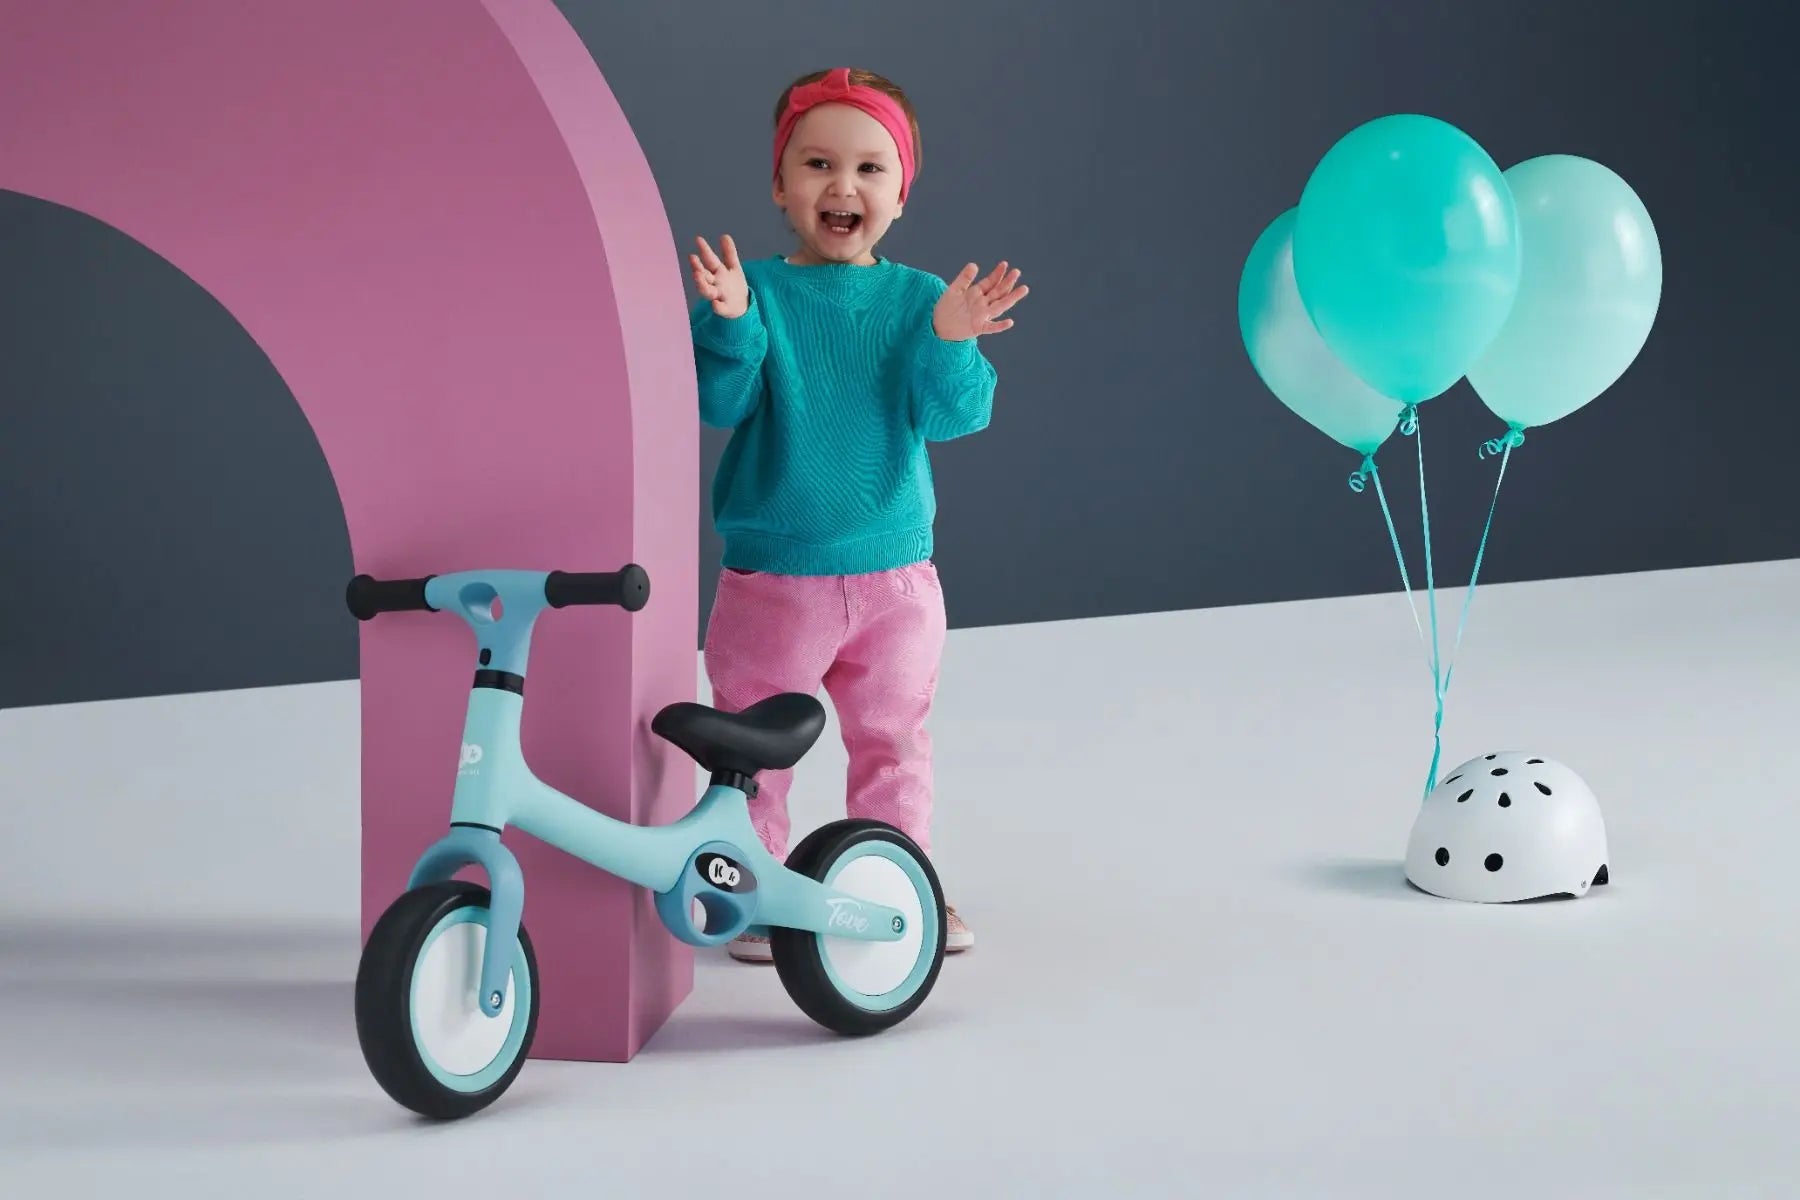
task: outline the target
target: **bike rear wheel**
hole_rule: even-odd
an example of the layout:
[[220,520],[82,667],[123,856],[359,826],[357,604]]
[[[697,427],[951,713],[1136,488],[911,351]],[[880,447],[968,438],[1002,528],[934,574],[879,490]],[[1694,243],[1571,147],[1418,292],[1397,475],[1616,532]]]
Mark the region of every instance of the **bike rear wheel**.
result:
[[454,880],[420,886],[399,897],[378,920],[361,955],[355,991],[356,1026],[364,1058],[375,1080],[394,1101],[421,1115],[441,1121],[469,1116],[492,1103],[511,1086],[528,1056],[539,1016],[537,964],[528,934],[521,924],[512,949],[512,961],[502,1013],[490,1019],[477,1009],[482,957],[488,933],[489,890],[472,882]]
[[770,929],[772,955],[781,981],[794,1003],[818,1024],[846,1036],[867,1036],[894,1026],[914,1013],[934,988],[944,958],[946,925],[943,892],[933,867],[919,846],[893,826],[870,820],[842,820],[816,829],[788,857],[786,867],[855,897],[899,910],[908,922],[904,938],[890,942],[876,942],[780,927]]

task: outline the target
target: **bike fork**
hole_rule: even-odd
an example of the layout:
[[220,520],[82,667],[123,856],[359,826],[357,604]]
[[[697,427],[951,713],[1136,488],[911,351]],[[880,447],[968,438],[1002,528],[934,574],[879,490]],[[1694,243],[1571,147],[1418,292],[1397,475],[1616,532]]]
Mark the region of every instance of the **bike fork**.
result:
[[430,883],[446,881],[465,865],[480,865],[488,878],[490,900],[477,1006],[484,1015],[491,1018],[500,1015],[505,997],[505,981],[512,964],[512,950],[522,918],[524,893],[523,874],[510,850],[501,842],[499,832],[483,827],[456,825],[421,856],[408,881],[408,890]]

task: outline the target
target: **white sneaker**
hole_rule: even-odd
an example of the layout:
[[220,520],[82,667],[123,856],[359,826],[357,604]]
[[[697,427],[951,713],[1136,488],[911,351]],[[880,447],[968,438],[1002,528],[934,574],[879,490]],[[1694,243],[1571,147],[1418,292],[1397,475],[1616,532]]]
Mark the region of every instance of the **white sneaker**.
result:
[[746,933],[732,940],[727,947],[729,956],[739,961],[758,963],[772,963],[772,945],[768,937]]
[[946,954],[958,953],[972,948],[975,940],[972,932],[964,922],[953,906],[946,906]]

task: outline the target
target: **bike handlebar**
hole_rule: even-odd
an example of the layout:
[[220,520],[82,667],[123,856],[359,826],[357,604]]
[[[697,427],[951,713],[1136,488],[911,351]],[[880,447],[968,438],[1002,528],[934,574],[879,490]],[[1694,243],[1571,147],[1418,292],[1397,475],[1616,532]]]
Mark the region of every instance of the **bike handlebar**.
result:
[[357,574],[350,582],[346,590],[346,602],[351,614],[361,621],[367,621],[381,613],[407,611],[435,611],[425,598],[425,589],[432,576],[412,579],[378,580],[366,574]]
[[[549,571],[544,578],[544,598],[549,607],[560,608],[577,605],[616,605],[634,613],[648,604],[650,582],[646,571],[635,563],[613,572],[581,572]],[[410,611],[436,611],[426,598],[426,587],[435,576],[406,579],[381,580],[359,573],[347,584],[346,603],[352,615],[363,622],[383,613]]]
[[576,572],[550,571],[544,587],[546,602],[555,609],[573,605],[616,605],[630,612],[638,611],[646,605],[649,595],[649,578],[643,568],[635,564],[629,564],[615,572]]

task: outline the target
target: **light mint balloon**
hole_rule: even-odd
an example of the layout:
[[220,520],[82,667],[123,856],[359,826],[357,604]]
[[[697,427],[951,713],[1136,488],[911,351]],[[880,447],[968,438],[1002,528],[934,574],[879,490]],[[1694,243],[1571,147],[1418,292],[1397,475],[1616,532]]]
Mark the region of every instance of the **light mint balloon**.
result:
[[1297,211],[1290,209],[1276,218],[1255,241],[1242,271],[1238,300],[1240,331],[1252,363],[1262,380],[1283,404],[1332,439],[1366,456],[1371,455],[1395,429],[1402,411],[1399,404],[1371,388],[1334,356],[1314,327],[1299,294],[1294,275],[1292,237]]
[[1502,328],[1512,306],[1520,272],[1520,244],[1513,199],[1500,170],[1479,144],[1455,126],[1428,116],[1401,113],[1372,120],[1346,134],[1318,162],[1302,191],[1294,234],[1294,264],[1298,288],[1317,329],[1334,354],[1378,392],[1407,404],[1419,404],[1452,388]]
[[1643,202],[1619,175],[1597,162],[1576,156],[1549,155],[1520,162],[1504,174],[1518,209],[1523,255],[1519,292],[1506,325],[1468,372],[1469,382],[1486,406],[1509,425],[1535,428],[1563,418],[1596,398],[1618,380],[1644,347],[1659,308],[1663,271],[1658,236]]

